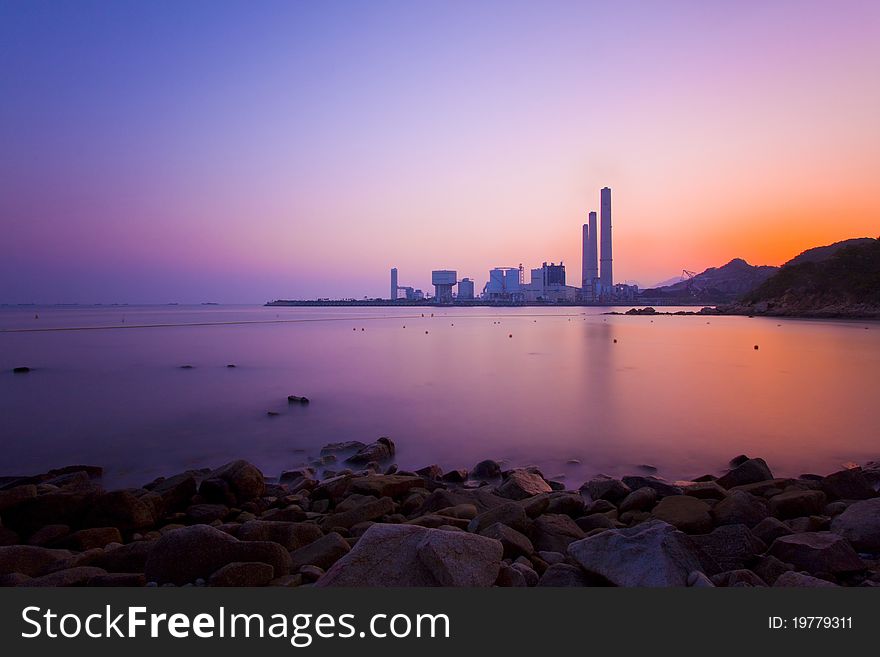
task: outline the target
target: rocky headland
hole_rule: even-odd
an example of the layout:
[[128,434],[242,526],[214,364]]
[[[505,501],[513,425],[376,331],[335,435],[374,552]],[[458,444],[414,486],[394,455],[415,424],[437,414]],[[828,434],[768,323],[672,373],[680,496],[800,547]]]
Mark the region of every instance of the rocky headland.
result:
[[547,479],[535,468],[504,470],[495,461],[482,461],[469,470],[442,471],[436,464],[408,473],[394,466],[395,443],[383,437],[370,445],[354,442],[326,445],[320,464],[344,462],[345,468],[318,476],[314,467],[299,468],[270,479],[247,461],[234,461],[214,470],[190,470],[131,489],[106,491],[101,485],[101,467],[71,466],[34,476],[0,478],[0,584],[7,586],[304,586],[331,587],[429,586],[576,587],[584,586],[667,587],[790,586],[799,587],[880,586],[880,462],[824,475],[776,478],[762,458],[736,457],[725,475],[673,483],[654,476],[595,477],[574,490]]

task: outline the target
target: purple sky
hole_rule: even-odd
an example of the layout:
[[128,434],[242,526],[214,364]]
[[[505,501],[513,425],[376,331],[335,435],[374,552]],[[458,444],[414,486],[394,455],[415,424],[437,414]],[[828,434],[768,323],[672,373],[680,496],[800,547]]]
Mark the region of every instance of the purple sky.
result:
[[0,303],[111,302],[259,302],[279,297],[386,295],[389,267],[399,266],[401,284],[428,289],[431,268],[451,268],[483,285],[490,267],[566,260],[569,282],[580,281],[580,227],[605,184],[614,188],[616,277],[646,284],[741,257],[758,264],[779,264],[807,247],[878,232],[880,161],[880,3],[876,2],[257,2],[53,2],[16,0],[0,3]]

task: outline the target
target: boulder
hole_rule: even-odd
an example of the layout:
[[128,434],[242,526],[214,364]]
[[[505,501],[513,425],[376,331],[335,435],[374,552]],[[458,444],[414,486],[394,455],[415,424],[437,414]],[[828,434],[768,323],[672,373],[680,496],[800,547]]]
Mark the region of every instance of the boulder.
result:
[[71,530],[69,526],[61,524],[55,524],[51,525],[47,525],[33,533],[27,541],[28,545],[48,546],[69,534]]
[[632,492],[630,487],[620,480],[604,475],[600,475],[584,483],[581,487],[581,491],[586,491],[593,501],[604,500],[616,504],[620,502]]
[[163,501],[165,513],[176,511],[186,508],[197,490],[197,480],[194,472],[185,472],[156,482],[149,486],[149,490],[160,495]]
[[667,523],[657,520],[651,520],[631,528],[607,530],[571,544],[567,553],[585,570],[601,577],[617,586],[638,587],[651,587],[686,586],[688,576],[691,572],[704,570],[701,560],[692,542],[688,536]]
[[359,450],[366,445],[360,441],[344,441],[342,442],[330,443],[321,448],[321,455],[347,451]]
[[229,508],[223,504],[197,504],[189,507],[186,512],[188,522],[194,524],[210,524],[215,521],[224,519],[229,513]]
[[376,441],[362,447],[353,455],[346,460],[348,463],[364,465],[373,462],[381,463],[392,459],[396,451],[394,443],[387,437],[381,437]]
[[29,580],[25,585],[29,587],[60,587],[83,586],[89,584],[92,579],[99,576],[106,575],[106,571],[100,568],[89,566],[79,566],[60,570]]
[[531,527],[531,535],[534,546],[536,550],[565,553],[570,543],[585,538],[585,533],[569,516],[560,514],[544,514],[534,520]]
[[511,565],[512,568],[520,572],[523,576],[528,587],[533,587],[537,585],[539,580],[539,576],[535,569],[525,564],[515,560]]
[[687,482],[681,486],[684,494],[692,496],[701,499],[709,499],[722,500],[727,496],[728,492],[715,481],[704,481],[702,482]]
[[304,546],[291,552],[291,568],[292,572],[298,572],[303,565],[314,565],[326,570],[351,550],[350,545],[341,535],[335,532],[331,532]]
[[535,549],[532,543],[527,536],[503,524],[496,522],[479,532],[480,535],[500,541],[503,547],[504,553],[504,557],[514,559],[522,555],[528,556],[534,553]]
[[792,534],[792,530],[785,524],[776,518],[772,517],[768,517],[764,519],[753,528],[753,534],[760,539],[767,545],[771,545],[776,538]]
[[632,490],[644,487],[652,488],[660,498],[667,496],[683,494],[682,488],[655,476],[632,475],[623,477],[622,481]]
[[103,551],[89,556],[81,565],[89,565],[102,568],[111,573],[120,573],[143,572],[149,554],[155,545],[157,541],[139,541],[114,547],[109,547]]
[[252,520],[244,523],[238,528],[237,539],[244,541],[271,541],[279,544],[287,550],[296,550],[317,540],[324,534],[316,524],[308,522],[295,522]]
[[441,481],[448,483],[464,483],[468,478],[468,471],[465,469],[455,469],[445,473],[441,477]]
[[778,587],[820,588],[837,588],[837,584],[802,573],[793,571],[787,571],[779,576],[771,586]]
[[418,514],[432,513],[444,508],[464,504],[473,504],[479,513],[503,505],[512,503],[507,499],[496,495],[488,490],[482,488],[473,490],[461,489],[453,490],[437,489],[428,494],[418,508]]
[[513,588],[511,587],[523,588],[528,586],[525,577],[522,573],[506,563],[502,563],[495,585],[503,588]]
[[145,564],[145,574],[148,580],[161,584],[168,583],[179,585],[194,582],[197,578],[205,579],[226,564],[238,561],[255,561],[267,563],[274,567],[273,578],[290,573],[290,555],[284,548],[273,542],[241,541],[221,531],[207,525],[194,525],[165,533],[149,552]]
[[620,513],[631,511],[650,511],[656,503],[657,497],[656,491],[650,487],[642,487],[633,491],[620,502],[618,509]]
[[585,587],[591,585],[591,580],[580,568],[564,563],[556,563],[550,565],[541,576],[538,582],[537,586],[542,587]]
[[377,499],[373,498],[350,509],[332,514],[324,518],[320,526],[326,531],[335,528],[343,528],[347,529],[359,523],[379,519],[393,512],[395,507],[393,500],[389,497],[382,497]]
[[847,539],[855,549],[865,553],[876,554],[880,553],[880,497],[857,502],[851,505],[843,512],[832,519],[831,524],[831,531]]
[[686,533],[697,534],[708,532],[712,527],[712,519],[709,505],[697,498],[685,495],[669,495],[662,498],[652,512],[653,517],[669,524]]
[[499,541],[468,533],[429,529],[411,525],[374,524],[362,535],[349,553],[334,564],[315,585],[320,587],[335,586],[373,587],[416,586],[446,586],[485,587],[494,584],[500,571],[503,548]]
[[496,523],[500,523],[520,532],[526,532],[530,523],[524,508],[520,505],[513,502],[508,502],[483,512],[470,521],[467,530],[473,533],[479,533],[484,529]]
[[584,514],[585,502],[583,496],[577,493],[567,492],[557,492],[549,495],[547,507],[543,512],[554,514],[563,514],[575,518],[579,517]]
[[501,468],[499,464],[492,460],[483,460],[476,464],[471,471],[471,476],[475,479],[493,479],[499,477],[501,474]]
[[398,498],[415,488],[425,488],[425,482],[423,478],[418,476],[390,475],[370,475],[353,479],[349,488],[349,493],[356,493],[381,497]]
[[793,564],[796,568],[814,573],[821,572],[837,574],[864,570],[865,565],[845,538],[830,532],[808,532],[776,538],[769,552],[783,562]]
[[734,490],[726,497],[720,501],[713,507],[712,512],[716,525],[725,525],[742,524],[752,528],[769,516],[769,509],[766,501],[749,493],[739,490]]
[[232,562],[220,568],[211,575],[207,582],[210,587],[257,587],[266,586],[274,577],[274,568],[269,564],[258,562]]
[[723,571],[739,570],[750,567],[757,557],[766,550],[766,544],[755,536],[746,526],[741,525],[725,525],[715,528],[711,533],[692,536],[692,540],[701,550],[712,558]]
[[758,558],[752,567],[753,571],[764,580],[767,584],[771,586],[775,583],[779,576],[789,571],[793,568],[790,564],[786,564],[775,557],[771,555],[765,555]]
[[615,528],[615,523],[607,515],[600,513],[596,513],[576,519],[575,523],[586,533],[598,528]]
[[820,484],[822,490],[830,500],[863,500],[878,497],[876,492],[861,468],[853,468],[839,471],[824,477]]
[[497,491],[498,495],[510,499],[517,500],[521,500],[544,493],[548,493],[553,490],[550,486],[540,475],[521,469],[517,469],[509,472]]
[[772,472],[763,459],[757,458],[745,460],[717,480],[717,483],[724,488],[727,489],[742,485],[751,484],[773,479]]
[[23,501],[37,496],[37,487],[33,484],[20,485],[6,490],[0,490],[0,514],[8,509],[17,505]]
[[[84,517],[91,507],[96,494],[92,492],[50,492],[23,499],[2,513],[4,525],[26,534],[32,533],[47,525],[54,524],[63,524],[72,527],[82,527]],[[95,526],[106,526],[113,523],[103,522]]]
[[57,544],[61,547],[82,552],[88,550],[95,548],[103,548],[109,544],[114,543],[121,544],[123,540],[120,531],[115,527],[100,527],[80,530],[69,535],[64,538]]
[[219,479],[228,483],[238,502],[248,501],[262,496],[265,488],[265,482],[262,472],[255,466],[243,460],[237,460],[226,464],[215,470],[209,475],[208,479]]
[[49,572],[56,566],[71,558],[72,554],[69,550],[55,549],[50,549],[42,547],[26,545],[16,545],[0,547],[0,576],[12,573],[20,573],[32,577],[37,577]]
[[152,526],[155,521],[153,507],[131,491],[125,490],[107,492],[94,499],[82,524],[88,527],[115,527],[124,532],[144,529]]
[[826,502],[826,495],[820,490],[794,490],[776,495],[770,499],[770,511],[773,516],[781,519],[796,518],[804,516],[821,514]]

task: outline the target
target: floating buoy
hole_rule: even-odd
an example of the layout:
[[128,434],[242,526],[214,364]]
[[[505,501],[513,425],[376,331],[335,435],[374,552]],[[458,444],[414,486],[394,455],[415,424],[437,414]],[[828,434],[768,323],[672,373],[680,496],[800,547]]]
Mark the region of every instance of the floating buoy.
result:
[[512,334],[508,334],[510,335],[507,337],[512,338]]
[[352,330],[355,331],[356,331],[356,327],[353,327]]
[[618,342],[617,339],[614,339],[613,342],[614,343],[616,344]]
[[426,330],[425,333],[426,334],[430,333]]
[[754,344],[754,350],[758,350],[759,348],[760,347],[756,344],[755,346]]
[[366,330],[362,327],[361,330],[362,331]]
[[229,368],[236,368],[236,365],[234,364],[227,364],[226,367]]

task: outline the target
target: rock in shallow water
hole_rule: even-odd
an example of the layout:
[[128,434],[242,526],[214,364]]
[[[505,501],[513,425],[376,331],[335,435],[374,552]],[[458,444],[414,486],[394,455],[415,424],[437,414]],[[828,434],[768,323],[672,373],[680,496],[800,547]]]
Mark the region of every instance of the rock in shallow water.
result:
[[533,496],[551,492],[552,488],[540,475],[524,470],[519,469],[510,471],[506,478],[497,491],[500,496],[515,500],[522,500]]
[[408,525],[374,524],[360,538],[350,553],[337,562],[317,581],[316,586],[392,587],[397,586],[449,586],[486,587],[495,583],[500,569],[503,550],[501,543],[496,540],[463,532],[454,532]]

